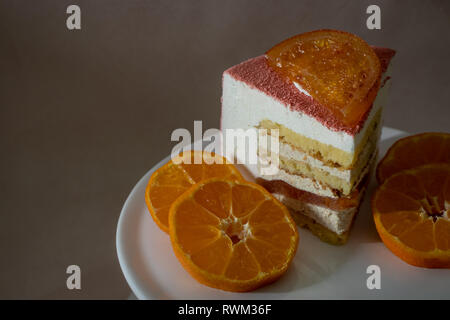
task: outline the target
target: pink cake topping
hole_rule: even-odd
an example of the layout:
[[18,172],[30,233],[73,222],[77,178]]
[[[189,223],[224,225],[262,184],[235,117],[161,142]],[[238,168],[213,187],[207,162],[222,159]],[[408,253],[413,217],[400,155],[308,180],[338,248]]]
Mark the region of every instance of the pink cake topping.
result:
[[[312,98],[300,92],[293,83],[284,78],[277,72],[270,67],[265,56],[260,56],[248,60],[230,68],[224,72],[237,80],[241,81],[253,88],[261,91],[270,96],[275,98],[292,110],[302,112],[313,117],[328,128],[337,131],[342,131],[352,135],[357,134],[362,128],[372,107],[368,109],[356,126],[350,127],[344,124],[335,117],[330,110]],[[385,48],[372,47],[380,60],[383,73],[385,72],[392,58],[395,54],[395,50]]]

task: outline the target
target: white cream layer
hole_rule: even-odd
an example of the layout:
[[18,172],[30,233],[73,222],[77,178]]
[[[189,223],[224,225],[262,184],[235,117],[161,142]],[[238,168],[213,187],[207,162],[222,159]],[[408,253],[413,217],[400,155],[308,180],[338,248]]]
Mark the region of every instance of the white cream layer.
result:
[[[293,187],[302,190],[316,194],[316,195],[328,197],[336,199],[340,197],[334,193],[332,189],[310,178],[290,173],[278,167],[277,173],[269,175],[264,175],[260,174],[259,169],[257,176],[269,181],[278,180],[284,181]],[[374,152],[371,157],[366,166],[364,167],[354,184],[356,187],[359,183],[366,175],[373,166],[376,161],[377,156],[379,152]],[[270,163],[270,156],[263,157],[258,154],[258,158],[262,160],[263,163]]]
[[340,235],[349,230],[354,216],[357,210],[357,207],[347,209],[342,211],[338,211],[299,201],[295,199],[281,195],[283,194],[274,193],[273,196],[288,207],[305,215],[311,218],[318,223],[330,230]]
[[[324,171],[331,175],[343,180],[346,182],[350,182],[353,177],[357,172],[358,162],[354,169],[344,170],[329,166],[325,164],[321,161],[294,147],[290,144],[281,142],[279,144],[279,153],[282,157],[304,163],[311,167]],[[360,159],[368,159],[367,163],[369,164],[373,162],[376,155],[376,151],[371,155],[369,155],[372,143],[378,143],[381,125],[380,123],[373,135],[377,136],[373,139],[368,140],[374,142],[367,143],[359,155]],[[261,132],[260,137],[266,139],[265,141],[271,141],[265,138],[267,136],[267,132]],[[263,154],[270,155],[269,150],[260,147],[262,150]],[[361,177],[367,171],[367,169],[362,171]]]
[[[345,132],[332,130],[328,128],[314,118],[300,111],[292,111],[290,105],[285,105],[278,100],[270,96],[259,90],[252,88],[245,83],[234,78],[229,73],[224,73],[223,79],[222,112],[221,126],[222,130],[227,129],[236,129],[240,128],[245,130],[249,128],[255,127],[263,120],[268,119],[304,136],[335,147],[349,153],[354,153],[354,152],[363,138],[377,111],[384,105],[389,79],[384,87],[380,89],[374,103],[369,115],[359,133],[353,136]],[[386,71],[384,78],[389,74]]]
[[[316,168],[322,170],[347,182],[350,182],[352,170],[351,169],[343,170],[325,165],[323,162],[295,148],[291,145],[287,143],[279,142],[279,153],[282,157],[304,163],[311,167]],[[269,151],[265,149],[260,147],[264,154],[269,154]],[[263,137],[266,135],[262,132],[261,135]]]
[[340,198],[336,195],[335,195],[332,189],[317,182],[312,179],[298,175],[292,174],[282,169],[279,169],[276,174],[268,175],[260,175],[260,177],[268,181],[279,180],[283,181],[295,188],[309,192],[320,196],[333,198],[334,199]]

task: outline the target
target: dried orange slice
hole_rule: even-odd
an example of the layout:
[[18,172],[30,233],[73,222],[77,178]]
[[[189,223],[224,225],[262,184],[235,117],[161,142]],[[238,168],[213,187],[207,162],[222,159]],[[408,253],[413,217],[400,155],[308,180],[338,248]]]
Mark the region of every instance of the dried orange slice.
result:
[[364,41],[355,35],[345,32],[333,30],[319,30],[298,35],[288,39],[275,46],[266,53],[269,65],[294,82],[299,84],[316,100],[331,111],[343,124],[353,126],[359,122],[370,107],[375,98],[379,88],[381,75],[381,65],[379,59],[372,48]]
[[380,184],[384,182],[388,177],[400,171],[427,164],[438,163],[446,163],[450,164],[450,133],[420,133],[422,134],[413,135],[399,140],[394,143],[380,162],[377,167],[376,173],[377,179]]
[[[242,179],[240,172],[225,158],[213,153],[198,151],[189,151],[182,153],[174,158],[153,173],[148,183],[145,194],[145,201],[153,219],[156,223],[163,231],[168,232],[168,216],[170,207],[176,199],[193,185],[202,180],[216,177],[220,177],[234,179]],[[202,162],[198,164],[194,163]]]
[[276,280],[287,270],[295,254],[298,244],[298,234],[296,226],[287,209],[267,191],[259,185],[241,180],[230,180],[215,178],[197,184],[177,199],[171,208],[169,218],[171,242],[175,253],[184,268],[199,282],[211,287],[229,291],[249,291]]
[[450,165],[442,164],[431,164],[399,172],[389,177],[377,190],[372,199],[372,209],[377,230],[383,242],[393,253],[406,262],[415,266],[433,268],[450,268]]

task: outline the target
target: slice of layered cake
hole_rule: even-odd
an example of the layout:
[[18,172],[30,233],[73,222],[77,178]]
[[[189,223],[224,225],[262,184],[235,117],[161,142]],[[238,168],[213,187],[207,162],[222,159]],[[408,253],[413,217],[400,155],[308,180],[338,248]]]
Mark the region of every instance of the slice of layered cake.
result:
[[[222,130],[257,128],[266,130],[269,135],[276,129],[279,135],[278,162],[279,171],[270,175],[259,175],[256,180],[289,208],[298,224],[309,229],[322,240],[335,244],[341,244],[347,241],[351,226],[360,204],[369,179],[371,168],[376,160],[382,113],[389,84],[389,64],[396,51],[385,48],[371,47],[361,39],[349,33],[331,30],[320,30],[299,35],[284,41],[270,50],[264,55],[248,60],[225,71],[223,75],[223,88],[221,126]],[[271,153],[260,146],[258,153],[261,158]],[[262,160],[270,163],[273,157]]]

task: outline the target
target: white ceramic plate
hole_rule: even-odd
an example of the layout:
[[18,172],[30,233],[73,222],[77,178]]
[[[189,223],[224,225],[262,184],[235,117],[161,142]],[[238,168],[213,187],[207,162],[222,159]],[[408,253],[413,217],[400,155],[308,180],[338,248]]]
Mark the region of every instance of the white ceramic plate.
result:
[[[134,187],[124,205],[119,219],[116,238],[117,253],[123,273],[134,294],[140,299],[348,299],[362,299],[381,298],[385,299],[408,298],[414,299],[423,298],[446,299],[450,298],[450,270],[426,269],[410,266],[396,257],[383,245],[378,236],[372,219],[369,199],[375,188],[375,179],[371,179],[368,191],[352,230],[348,243],[343,246],[333,246],[322,242],[305,229],[299,229],[300,238],[298,251],[288,272],[276,282],[270,285],[249,293],[232,293],[210,288],[196,282],[180,265],[172,250],[168,235],[161,231],[153,221],[147,209],[144,198],[145,188],[152,173],[171,158],[168,156],[151,169]],[[379,155],[383,156],[389,146],[406,133],[390,128],[383,128]],[[369,265],[378,265],[381,272],[381,289],[368,290],[367,283]]]

